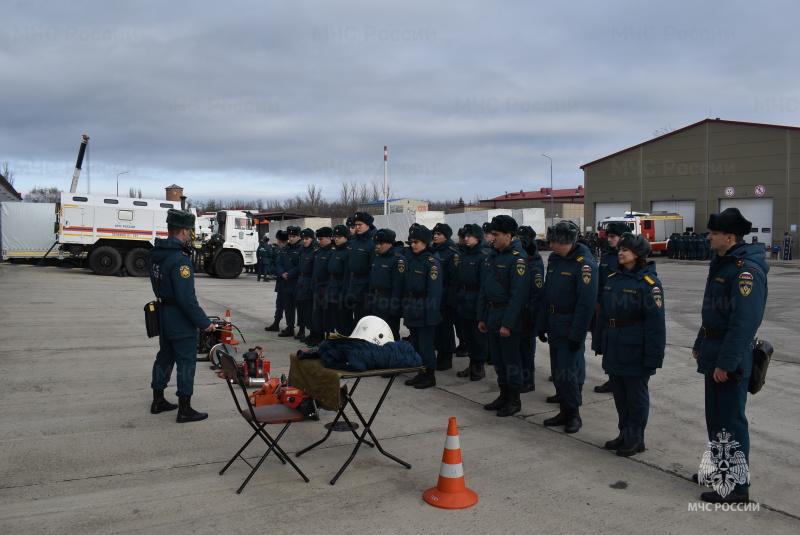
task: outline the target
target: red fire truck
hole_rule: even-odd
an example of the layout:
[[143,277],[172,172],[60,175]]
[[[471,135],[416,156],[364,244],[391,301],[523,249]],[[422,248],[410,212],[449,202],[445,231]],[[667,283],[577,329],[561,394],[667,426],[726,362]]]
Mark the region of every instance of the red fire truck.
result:
[[605,230],[609,222],[623,222],[628,225],[632,233],[641,234],[651,243],[652,251],[660,251],[662,255],[666,254],[667,242],[673,233],[683,234],[683,218],[680,214],[668,212],[652,212],[648,213],[638,212],[627,212],[621,217],[607,217],[603,220],[598,222],[598,235],[601,237],[605,236]]

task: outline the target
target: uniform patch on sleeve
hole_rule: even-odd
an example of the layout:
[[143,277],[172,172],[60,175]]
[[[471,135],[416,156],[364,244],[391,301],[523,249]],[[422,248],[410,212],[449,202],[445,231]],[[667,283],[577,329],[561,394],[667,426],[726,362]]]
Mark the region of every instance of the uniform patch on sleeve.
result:
[[745,261],[741,259],[739,259],[738,261],[737,259],[736,265],[739,267],[744,267],[745,265]]
[[439,274],[438,267],[439,266],[433,265],[430,269],[430,277],[433,281],[437,279]]
[[657,286],[654,286],[652,289],[652,293],[656,294],[657,293],[661,293],[661,289]]
[[399,258],[397,266],[398,272],[402,274],[405,271],[405,267],[404,260]]
[[526,271],[526,261],[521,258],[517,260],[516,269],[517,273],[521,276],[524,276]]
[[652,278],[647,275],[644,276],[645,281],[649,283],[650,285],[654,285],[655,283],[655,282]]
[[747,280],[753,280],[754,277],[753,276],[750,272],[742,272],[739,276],[740,279]]
[[581,267],[582,277],[583,282],[588,285],[591,281],[592,275],[592,268],[590,265],[586,264]]
[[453,258],[454,264],[455,266],[459,266],[459,265],[461,262],[460,258],[458,254],[455,254]]
[[191,272],[189,266],[185,265],[181,265],[179,269],[180,274],[182,278],[188,278],[191,276]]
[[660,308],[664,307],[663,306],[663,296],[659,294],[654,294],[653,297],[655,304]]
[[747,280],[740,280],[739,285],[739,291],[743,297],[747,297],[751,293],[752,289],[752,282]]
[[537,288],[540,289],[543,287],[543,283],[544,283],[542,274],[540,273],[536,273],[534,277],[534,282]]

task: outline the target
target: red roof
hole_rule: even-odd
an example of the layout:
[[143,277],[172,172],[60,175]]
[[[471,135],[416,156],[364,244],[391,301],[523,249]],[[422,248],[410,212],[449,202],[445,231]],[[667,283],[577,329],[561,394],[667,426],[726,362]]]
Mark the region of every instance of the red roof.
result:
[[605,160],[611,158],[628,151],[676,134],[709,122],[738,125],[764,127],[773,128],[795,130],[800,130],[800,127],[796,127],[768,124],[731,121],[716,119],[705,119],[701,121],[644,142],[622,150],[580,166],[580,170],[586,167]]
[[[509,192],[503,195],[490,199],[481,199],[480,202],[486,202],[493,201],[497,202],[523,200],[542,200],[549,201],[552,197],[547,193],[551,192],[550,188],[542,188],[539,190],[526,192],[521,190],[518,192]],[[552,200],[563,199],[583,198],[585,195],[583,186],[579,185],[577,188],[573,188],[552,190],[553,195]]]

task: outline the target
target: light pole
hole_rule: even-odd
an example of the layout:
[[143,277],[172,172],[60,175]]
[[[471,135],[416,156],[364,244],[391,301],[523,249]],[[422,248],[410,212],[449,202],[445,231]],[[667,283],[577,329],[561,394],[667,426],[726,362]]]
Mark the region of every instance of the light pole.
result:
[[119,197],[119,177],[121,174],[125,174],[130,172],[129,170],[117,174],[117,181],[116,192],[116,196]]
[[544,154],[540,154],[550,160],[550,183],[551,211],[550,209],[551,225],[555,224],[554,223],[554,204],[553,183],[552,158]]

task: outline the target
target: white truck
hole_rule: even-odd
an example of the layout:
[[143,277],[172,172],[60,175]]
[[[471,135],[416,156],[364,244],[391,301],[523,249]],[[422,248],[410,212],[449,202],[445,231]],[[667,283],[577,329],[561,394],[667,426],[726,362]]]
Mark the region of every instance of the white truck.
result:
[[[57,231],[54,227],[57,203],[0,202],[0,250],[3,261],[26,260],[44,257],[56,243]],[[58,253],[49,256],[56,259]]]
[[[156,237],[167,238],[166,212],[171,208],[180,209],[180,203],[166,200],[82,195],[64,192],[57,215],[58,242],[62,252],[80,258],[87,258],[89,268],[99,275],[115,275],[123,267],[130,276],[148,276],[149,249],[153,246]],[[225,210],[216,213],[214,218],[197,218],[194,246],[196,265],[210,275],[222,278],[237,278],[243,266],[255,264],[258,240],[250,214],[242,211]]]

